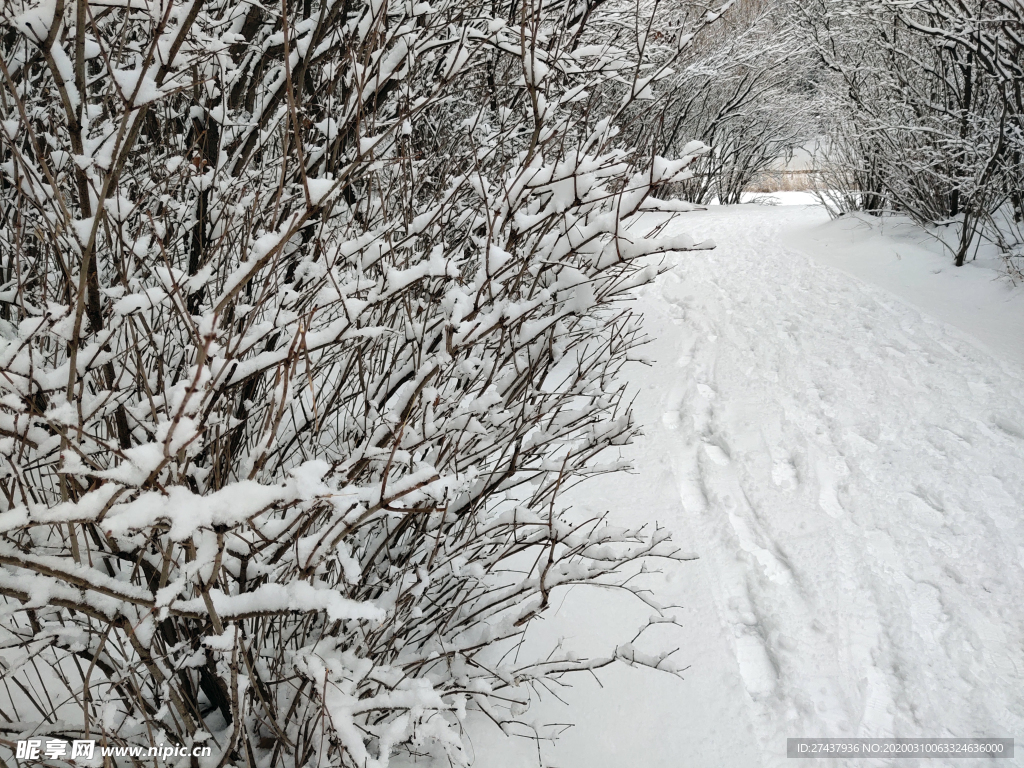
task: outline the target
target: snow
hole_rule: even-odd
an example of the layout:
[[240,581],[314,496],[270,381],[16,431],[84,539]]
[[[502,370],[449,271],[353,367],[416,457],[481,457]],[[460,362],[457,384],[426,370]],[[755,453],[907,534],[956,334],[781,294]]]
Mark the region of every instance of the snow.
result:
[[111,69],[111,73],[124,99],[136,107],[152,102],[167,94],[158,87],[150,73],[140,67],[132,70]]
[[999,258],[981,256],[959,268],[953,266],[952,259],[932,235],[903,218],[878,218],[862,215],[846,216],[828,222],[822,215],[823,223],[802,227],[787,233],[785,242],[810,254],[821,263],[836,267],[865,281],[879,286],[926,311],[930,315],[963,331],[969,337],[1003,358],[1024,364],[1024,291],[1015,288],[1005,276]]
[[56,0],[44,0],[41,3],[16,16],[12,20],[12,24],[31,40],[38,44],[45,41],[53,22],[56,9]]
[[[538,724],[575,722],[556,742],[506,738],[482,717],[470,719],[469,739],[476,766],[491,766],[772,768],[785,765],[787,736],[1009,737],[1024,731],[1024,611],[1024,366],[999,339],[1021,339],[1022,297],[984,264],[953,271],[949,257],[918,243],[908,229],[864,229],[863,222],[829,222],[820,207],[744,205],[685,214],[667,230],[717,242],[715,251],[667,255],[671,268],[640,296],[652,367],[634,369],[635,410],[646,434],[627,450],[637,473],[602,477],[567,494],[574,516],[610,511],[613,524],[662,522],[682,549],[699,552],[700,561],[672,564],[644,578],[680,624],[660,624],[635,644],[642,654],[671,651],[683,677],[614,665],[556,692],[571,708],[546,695],[525,716]],[[557,641],[580,656],[605,654],[632,638],[651,610],[616,594],[578,587],[552,595],[553,614],[533,630],[520,654],[545,655]],[[955,761],[930,759],[930,768],[957,765]]]
[[310,197],[311,204],[315,206],[323,204],[324,200],[336,187],[336,181],[330,178],[308,178],[306,182]]
[[[742,203],[755,203],[767,206],[814,206],[819,205],[818,197],[812,192],[808,191],[777,191],[773,192],[742,192]],[[711,204],[716,205],[720,204],[716,197]]]
[[[224,618],[287,610],[306,611],[325,610],[331,620],[345,620],[356,619],[379,620],[384,619],[384,611],[371,603],[355,601],[344,597],[338,592],[329,588],[318,588],[304,581],[294,581],[287,584],[266,583],[244,594],[228,595],[216,589],[210,591],[212,603],[218,615]],[[205,603],[201,597],[190,600],[175,600],[172,604],[176,610],[205,613]]]

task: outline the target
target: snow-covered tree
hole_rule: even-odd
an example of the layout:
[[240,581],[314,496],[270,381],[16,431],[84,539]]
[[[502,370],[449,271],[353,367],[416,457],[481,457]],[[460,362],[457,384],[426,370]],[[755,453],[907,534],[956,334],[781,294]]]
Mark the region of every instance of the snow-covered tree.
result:
[[[792,12],[785,0],[739,0],[722,23],[704,30],[685,51],[666,85],[670,90],[670,104],[656,141],[678,147],[695,137],[712,148],[696,163],[694,177],[676,190],[690,201],[703,204],[717,198],[727,204],[739,203],[743,192],[760,173],[788,157],[817,133],[813,116],[814,98],[808,82],[812,60],[797,27],[792,22]],[[681,4],[693,15],[700,13],[703,3],[689,2]]]
[[400,746],[462,758],[459,725],[469,705],[510,728],[537,681],[622,660],[666,669],[672,662],[623,646],[596,660],[555,654],[541,662],[519,662],[495,652],[519,637],[565,584],[617,585],[650,599],[626,579],[642,557],[681,557],[661,530],[627,530],[563,516],[558,493],[590,476],[623,466],[615,450],[635,432],[618,372],[642,338],[624,300],[659,271],[650,254],[701,246],[684,237],[660,238],[636,222],[661,186],[683,180],[703,147],[693,143],[668,158],[623,140],[622,125],[639,99],[649,114],[664,107],[653,89],[689,40],[731,3],[690,20],[648,3],[581,1],[323,0],[237,3],[226,0],[4,0],[0,41],[0,602],[0,739],[7,743],[21,735],[95,739],[106,745],[210,744],[212,765],[383,766]]
[[984,237],[997,241],[1008,255],[1021,244],[1024,130],[1022,47],[1024,39],[1024,9],[1014,0],[875,0],[853,6],[836,0],[803,0],[799,5],[823,63],[832,71],[830,98],[825,99],[829,140],[825,143],[827,164],[834,171],[825,181],[835,208],[906,212],[920,223],[934,228],[953,253],[958,267]]

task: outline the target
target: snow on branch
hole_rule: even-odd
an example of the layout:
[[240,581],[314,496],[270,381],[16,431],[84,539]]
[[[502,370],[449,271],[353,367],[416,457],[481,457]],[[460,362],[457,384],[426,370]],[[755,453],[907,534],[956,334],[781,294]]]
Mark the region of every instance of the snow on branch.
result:
[[549,664],[486,661],[486,651],[520,638],[558,590],[577,583],[624,589],[653,604],[630,578],[648,558],[686,559],[660,530],[623,530],[562,514],[559,493],[582,479],[625,466],[618,450],[635,432],[620,371],[644,339],[626,301],[659,271],[656,254],[711,245],[645,235],[637,220],[651,210],[663,219],[690,208],[652,200],[666,185],[684,179],[704,146],[648,153],[621,130],[637,103],[650,115],[664,105],[662,85],[685,31],[652,37],[658,4],[517,4],[316,0],[275,5],[207,0],[5,3],[0,41],[5,111],[0,144],[0,647],[19,662],[4,678],[42,677],[57,696],[0,695],[0,708],[38,735],[85,732],[111,746],[209,743],[217,766],[386,766],[393,752],[411,745],[464,763],[459,731],[468,705],[513,724],[533,684],[620,660],[667,670],[669,660],[622,647],[599,660],[560,659]]

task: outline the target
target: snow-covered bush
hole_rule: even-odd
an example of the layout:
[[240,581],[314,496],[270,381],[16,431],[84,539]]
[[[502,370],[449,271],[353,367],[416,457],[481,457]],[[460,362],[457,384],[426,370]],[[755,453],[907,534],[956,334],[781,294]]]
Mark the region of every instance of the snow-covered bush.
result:
[[[695,138],[712,147],[695,165],[693,178],[672,191],[695,203],[705,204],[716,198],[726,204],[739,204],[743,193],[761,173],[791,156],[793,151],[817,133],[812,117],[814,103],[809,82],[811,58],[793,20],[787,0],[737,0],[721,23],[703,31],[684,52],[667,84],[672,89],[664,123],[653,140],[664,146],[680,147]],[[680,5],[696,16],[705,4],[688,0]]]
[[1008,255],[1020,246],[1024,206],[1024,108],[1020,89],[1024,78],[1024,8],[1015,0],[876,0],[852,5],[841,0],[795,0],[823,64],[833,74],[822,83],[827,140],[824,155],[826,200],[836,212],[853,209],[900,212],[931,228],[950,249],[959,267],[984,238],[993,241]]
[[21,735],[95,739],[106,745],[211,744],[210,765],[383,766],[397,747],[441,751],[460,762],[459,722],[470,705],[507,724],[519,714],[533,682],[623,659],[670,669],[670,662],[624,648],[598,660],[555,655],[536,664],[488,652],[521,635],[563,584],[622,585],[642,557],[681,557],[659,530],[626,530],[564,518],[557,495],[584,478],[621,467],[616,451],[635,431],[617,374],[641,336],[623,299],[658,271],[641,256],[700,245],[628,227],[659,186],[681,180],[701,146],[671,160],[625,145],[618,125],[640,97],[649,113],[662,107],[651,91],[690,34],[681,29],[655,44],[639,32],[662,12],[648,4],[569,2],[495,4],[470,0],[316,0],[240,3],[229,0],[47,0],[33,7],[3,3],[0,174],[0,660],[0,737],[7,744]]

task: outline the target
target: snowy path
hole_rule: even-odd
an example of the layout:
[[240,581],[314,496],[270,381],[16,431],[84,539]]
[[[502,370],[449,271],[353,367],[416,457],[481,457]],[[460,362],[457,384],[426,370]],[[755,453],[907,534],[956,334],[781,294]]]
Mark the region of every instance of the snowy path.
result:
[[[787,736],[1024,736],[1024,385],[1021,368],[1002,364],[958,333],[886,293],[781,245],[781,232],[822,215],[806,209],[744,207],[682,216],[678,227],[719,242],[714,252],[687,254],[641,298],[654,366],[636,377],[643,387],[636,408],[647,433],[633,450],[638,473],[579,492],[578,507],[613,510],[621,519],[656,519],[673,527],[683,548],[698,551],[702,560],[672,569],[658,588],[683,606],[681,634],[664,640],[682,646],[677,659],[693,665],[683,681],[629,670],[614,673],[604,689],[584,685],[569,694],[579,726],[546,755],[545,764],[560,768],[616,766],[783,766]],[[594,598],[568,598],[550,631],[582,639],[614,633],[628,611],[610,611]],[[922,766],[957,765],[955,761],[928,760]],[[993,765],[1024,765],[1022,756]]]
[[752,705],[757,731],[767,748],[795,735],[1024,736],[1024,407],[1024,387],[1019,372],[1006,369],[958,335],[878,290],[776,245],[780,229],[801,210],[751,211],[721,211],[706,224],[722,248],[671,273],[659,288],[677,329],[679,382],[667,395],[665,422],[678,436],[675,465],[684,507],[696,520],[703,551],[720,580],[716,595]]

